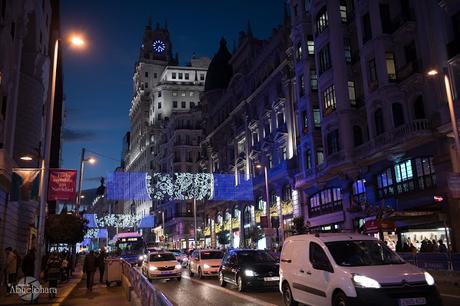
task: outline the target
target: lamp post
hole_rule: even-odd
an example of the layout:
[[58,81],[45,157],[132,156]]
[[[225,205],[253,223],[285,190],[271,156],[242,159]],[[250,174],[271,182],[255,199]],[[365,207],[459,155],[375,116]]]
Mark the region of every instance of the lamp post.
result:
[[194,240],[195,248],[197,248],[197,209],[196,200],[197,199],[193,198],[193,202],[194,218]]
[[96,159],[92,157],[85,158],[85,154],[86,150],[85,148],[82,148],[81,152],[80,165],[79,177],[78,194],[76,201],[75,212],[75,214],[79,214],[80,205],[82,197],[82,193],[81,195],[82,189],[83,180],[84,166],[85,162],[92,164],[96,163]]
[[[39,192],[40,201],[39,212],[39,219],[37,232],[37,246],[35,258],[35,269],[34,274],[37,279],[39,279],[41,270],[41,264],[44,242],[45,219],[47,199],[47,189],[49,173],[49,166],[51,146],[52,130],[54,110],[55,94],[56,88],[57,68],[59,53],[59,42],[61,39],[55,39],[52,67],[51,90],[48,111],[45,118],[45,135],[44,152],[40,167],[41,171],[40,177]],[[80,37],[73,35],[70,39],[70,45],[80,48],[84,46],[85,41]]]

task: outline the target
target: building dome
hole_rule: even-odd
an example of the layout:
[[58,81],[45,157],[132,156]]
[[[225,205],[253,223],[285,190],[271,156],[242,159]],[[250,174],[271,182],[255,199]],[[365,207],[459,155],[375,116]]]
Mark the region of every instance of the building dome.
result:
[[227,42],[223,37],[220,41],[220,47],[218,51],[212,59],[208,68],[205,84],[205,91],[217,89],[222,89],[226,88],[232,76],[232,67],[229,62],[231,55],[227,48]]

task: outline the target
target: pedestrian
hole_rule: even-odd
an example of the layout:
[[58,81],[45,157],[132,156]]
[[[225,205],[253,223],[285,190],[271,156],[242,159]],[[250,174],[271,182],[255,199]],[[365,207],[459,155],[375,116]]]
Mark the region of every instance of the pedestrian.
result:
[[439,252],[439,247],[436,240],[434,238],[432,241],[432,251],[435,252]]
[[34,276],[35,260],[35,249],[31,248],[27,253],[22,262],[22,266],[21,267],[24,274],[24,276]]
[[69,262],[66,255],[64,255],[61,263],[61,267],[62,279],[66,281],[66,280],[70,279],[69,278],[68,272]]
[[10,294],[11,292],[12,287],[15,286],[16,282],[17,270],[17,258],[13,251],[11,247],[7,247],[5,250],[6,256],[6,265],[5,270],[6,280],[7,294]]
[[16,249],[14,249],[13,252],[15,254],[16,258],[16,281],[17,279],[17,278],[19,274],[19,270],[22,264],[22,260],[21,257]]
[[94,254],[94,251],[91,250],[85,257],[83,268],[84,273],[86,273],[87,287],[88,291],[92,291],[93,283],[94,279],[94,275],[97,267],[96,262],[96,258]]
[[49,298],[55,298],[57,290],[58,282],[61,278],[61,262],[59,257],[58,254],[51,254],[48,259],[46,266],[46,272],[48,283],[49,289]]
[[105,268],[105,262],[107,255],[103,248],[99,254],[97,262],[98,262],[99,274],[99,282],[102,283],[103,283],[103,280]]
[[445,253],[447,252],[447,248],[443,241],[444,240],[439,240],[438,243],[439,241],[439,246],[438,248],[440,253]]

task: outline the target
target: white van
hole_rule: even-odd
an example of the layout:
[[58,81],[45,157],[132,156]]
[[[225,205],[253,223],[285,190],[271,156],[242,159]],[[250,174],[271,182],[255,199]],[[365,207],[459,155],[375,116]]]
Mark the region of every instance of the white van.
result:
[[375,306],[379,305],[392,306],[428,305],[432,306],[443,305],[432,276],[428,273],[406,262],[379,240],[365,235],[341,233],[321,233],[292,236],[286,239],[283,245],[280,261],[280,287],[285,305],[296,305],[300,303],[316,306],[339,306],[358,305]]

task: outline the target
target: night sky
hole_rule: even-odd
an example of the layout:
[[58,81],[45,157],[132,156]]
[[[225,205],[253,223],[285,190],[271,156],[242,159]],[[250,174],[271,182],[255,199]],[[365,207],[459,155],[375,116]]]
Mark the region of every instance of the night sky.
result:
[[174,54],[178,51],[181,64],[185,64],[194,52],[199,56],[211,57],[217,51],[220,37],[224,36],[227,40],[231,52],[233,40],[237,41],[239,32],[245,29],[249,19],[254,35],[259,38],[268,38],[273,28],[282,22],[284,0],[219,0],[191,1],[187,0],[149,1],[61,0],[61,30],[63,37],[73,32],[83,33],[88,41],[88,49],[79,51],[67,48],[63,52],[65,106],[66,112],[63,133],[63,168],[78,169],[81,148],[85,147],[89,150],[102,154],[104,157],[89,153],[98,159],[97,165],[86,165],[84,188],[99,186],[99,178],[114,169],[120,164],[122,137],[129,129],[129,119],[128,114],[132,93],[132,76],[144,29],[150,15],[154,26],[158,21],[162,26],[167,19]]

